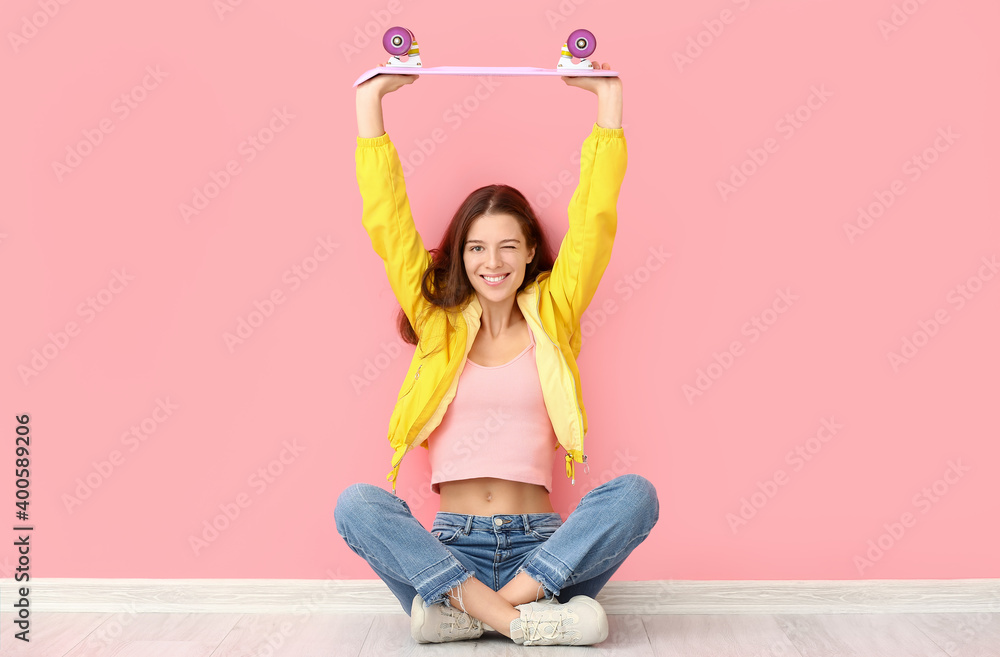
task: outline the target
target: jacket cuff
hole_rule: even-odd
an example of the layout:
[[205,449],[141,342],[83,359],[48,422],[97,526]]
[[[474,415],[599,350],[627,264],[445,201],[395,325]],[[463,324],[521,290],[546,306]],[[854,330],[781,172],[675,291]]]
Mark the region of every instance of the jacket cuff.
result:
[[373,148],[390,143],[389,137],[386,131],[381,136],[372,138],[357,137],[357,146],[363,148]]
[[591,136],[602,138],[624,138],[624,129],[622,128],[612,129],[600,127],[595,121],[592,131]]

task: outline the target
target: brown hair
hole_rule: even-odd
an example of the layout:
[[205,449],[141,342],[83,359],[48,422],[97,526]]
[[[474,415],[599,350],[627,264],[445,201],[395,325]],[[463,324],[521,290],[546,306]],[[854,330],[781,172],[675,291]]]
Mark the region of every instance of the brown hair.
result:
[[[534,258],[526,265],[524,278],[517,292],[532,284],[541,273],[552,270],[554,259],[543,229],[528,201],[517,189],[506,185],[495,184],[478,188],[468,196],[455,213],[438,247],[430,250],[432,262],[422,276],[421,289],[424,298],[434,306],[447,310],[456,309],[475,292],[465,270],[463,251],[468,232],[473,221],[486,214],[509,214],[517,220],[525,237],[527,251],[536,248]],[[401,307],[397,319],[399,333],[405,342],[416,345],[420,338]]]

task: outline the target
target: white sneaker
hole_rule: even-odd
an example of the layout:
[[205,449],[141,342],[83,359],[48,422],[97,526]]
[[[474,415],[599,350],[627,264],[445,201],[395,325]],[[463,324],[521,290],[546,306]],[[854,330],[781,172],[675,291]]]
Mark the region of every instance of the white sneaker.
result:
[[455,641],[479,638],[483,633],[483,625],[481,621],[472,617],[467,613],[443,603],[435,604],[425,607],[419,594],[414,597],[411,607],[411,636],[419,643],[434,643]]
[[523,645],[592,645],[604,641],[608,635],[608,624],[606,614],[599,603],[587,596],[576,596],[563,605],[554,599],[515,606],[521,613],[520,618],[512,621],[510,626],[511,636],[515,643]]

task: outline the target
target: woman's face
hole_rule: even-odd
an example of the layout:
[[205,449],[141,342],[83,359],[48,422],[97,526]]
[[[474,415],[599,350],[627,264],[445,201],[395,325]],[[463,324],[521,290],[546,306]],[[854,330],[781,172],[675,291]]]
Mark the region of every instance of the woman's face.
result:
[[485,214],[472,221],[463,249],[463,256],[466,272],[472,285],[481,298],[493,301],[499,301],[514,295],[524,279],[526,264],[534,258],[535,248],[528,250],[522,229],[516,218],[508,214]]

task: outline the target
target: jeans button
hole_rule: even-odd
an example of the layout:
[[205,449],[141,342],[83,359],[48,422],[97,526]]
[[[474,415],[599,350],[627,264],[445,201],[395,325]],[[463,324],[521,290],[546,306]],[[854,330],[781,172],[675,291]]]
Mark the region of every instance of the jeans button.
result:
[[499,518],[495,518],[494,520],[494,524],[497,526],[499,526],[503,524],[503,520]]

